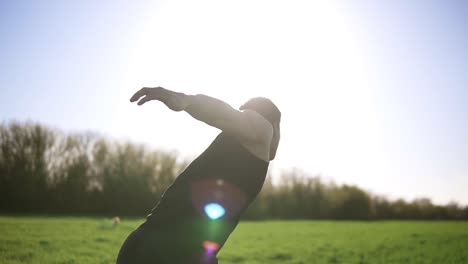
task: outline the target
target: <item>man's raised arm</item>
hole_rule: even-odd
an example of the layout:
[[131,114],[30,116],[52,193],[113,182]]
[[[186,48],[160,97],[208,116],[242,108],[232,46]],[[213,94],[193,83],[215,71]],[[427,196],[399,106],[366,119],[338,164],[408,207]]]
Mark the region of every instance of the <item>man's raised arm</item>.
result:
[[242,112],[235,109],[226,103],[218,99],[204,95],[187,95],[183,93],[174,92],[161,87],[152,88],[144,87],[138,91],[131,97],[130,101],[134,102],[138,101],[138,105],[142,105],[147,102],[153,100],[157,100],[162,102],[169,108],[174,111],[185,111],[196,119],[204,122],[209,125],[243,138],[254,141],[266,139],[264,133],[271,133],[271,127],[268,122],[251,111],[246,111]]

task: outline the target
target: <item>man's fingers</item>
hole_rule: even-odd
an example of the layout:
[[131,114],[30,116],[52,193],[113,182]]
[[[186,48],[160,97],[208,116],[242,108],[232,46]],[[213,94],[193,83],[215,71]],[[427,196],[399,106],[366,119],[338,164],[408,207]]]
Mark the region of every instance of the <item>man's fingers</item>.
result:
[[146,96],[144,97],[140,100],[139,100],[137,104],[139,105],[143,105],[145,103],[152,100],[149,96]]
[[144,87],[138,91],[130,98],[130,102],[134,102],[141,98],[142,96],[146,95],[147,89],[147,87]]

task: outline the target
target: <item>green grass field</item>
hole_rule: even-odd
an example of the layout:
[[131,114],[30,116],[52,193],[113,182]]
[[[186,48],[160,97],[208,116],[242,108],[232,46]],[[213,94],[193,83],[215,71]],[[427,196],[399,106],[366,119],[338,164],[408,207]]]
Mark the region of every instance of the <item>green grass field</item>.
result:
[[[289,264],[332,263],[468,263],[468,222],[343,222],[321,221],[267,221],[265,222],[242,222],[234,232],[219,255],[220,264],[249,263],[284,263]],[[114,263],[118,251],[124,239],[143,220],[122,220],[120,227],[114,228],[110,219],[65,217],[0,217],[0,263],[5,264],[33,263],[37,264],[70,263]]]

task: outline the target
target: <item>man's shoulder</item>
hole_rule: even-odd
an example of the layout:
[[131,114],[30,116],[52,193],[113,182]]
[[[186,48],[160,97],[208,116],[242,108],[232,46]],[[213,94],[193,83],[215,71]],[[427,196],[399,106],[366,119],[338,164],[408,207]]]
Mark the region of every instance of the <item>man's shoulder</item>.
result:
[[270,142],[273,134],[273,127],[271,123],[265,118],[260,114],[253,110],[248,109],[241,111],[244,119],[245,129],[250,132],[254,132],[254,137],[260,141],[265,141]]
[[244,121],[243,122],[244,126],[240,135],[237,136],[241,144],[250,152],[256,156],[266,161],[269,161],[269,156],[270,144],[273,137],[273,127],[268,120],[258,113],[252,110],[244,110],[242,113]]

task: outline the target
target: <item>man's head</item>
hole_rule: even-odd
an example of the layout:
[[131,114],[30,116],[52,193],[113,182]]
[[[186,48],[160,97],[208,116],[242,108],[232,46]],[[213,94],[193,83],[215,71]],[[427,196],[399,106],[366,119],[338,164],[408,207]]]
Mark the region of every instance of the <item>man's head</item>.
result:
[[247,109],[252,110],[260,114],[272,124],[279,123],[281,119],[281,113],[275,104],[269,99],[262,97],[257,97],[249,100],[240,107],[240,110],[244,110]]
[[270,100],[266,98],[262,97],[257,97],[249,100],[238,109],[243,110],[247,109],[252,110],[258,113],[262,116],[268,121],[269,121],[273,128],[273,132],[274,132],[270,147],[270,159],[273,160],[276,154],[277,148],[279,143],[280,135],[280,129],[281,113],[275,104]]

